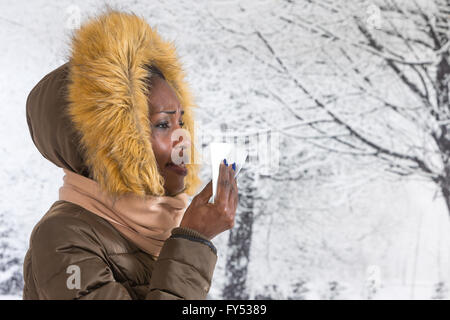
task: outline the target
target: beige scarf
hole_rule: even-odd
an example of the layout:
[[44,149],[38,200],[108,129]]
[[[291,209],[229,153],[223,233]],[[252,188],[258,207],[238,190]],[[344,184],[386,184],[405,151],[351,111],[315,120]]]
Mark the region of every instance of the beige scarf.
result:
[[188,195],[185,193],[181,193],[173,197],[169,196],[150,196],[140,197],[131,193],[121,196],[115,201],[107,194],[101,190],[97,182],[66,169],[63,169],[65,173],[63,186],[59,190],[59,200],[64,200],[74,203],[99,216],[107,220],[124,236],[144,251],[156,257],[158,256],[165,240],[170,237],[172,229],[179,226],[188,204]]

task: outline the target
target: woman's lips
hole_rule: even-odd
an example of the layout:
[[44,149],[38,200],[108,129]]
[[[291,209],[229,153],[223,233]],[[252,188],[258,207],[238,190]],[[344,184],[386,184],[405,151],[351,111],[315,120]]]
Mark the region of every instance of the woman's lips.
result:
[[183,165],[184,166],[179,166],[172,163],[171,163],[167,165],[167,169],[168,169],[174,172],[179,175],[186,176],[188,172],[187,173],[187,168]]

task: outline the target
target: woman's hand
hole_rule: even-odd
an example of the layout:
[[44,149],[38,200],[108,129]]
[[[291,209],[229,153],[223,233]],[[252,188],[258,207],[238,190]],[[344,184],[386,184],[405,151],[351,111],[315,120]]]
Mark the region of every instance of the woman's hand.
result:
[[213,203],[207,203],[212,195],[212,181],[210,181],[200,193],[194,197],[190,205],[186,210],[179,227],[185,227],[193,229],[204,235],[210,240],[222,232],[232,228],[234,225],[235,214],[239,199],[236,179],[234,177],[235,172],[231,166],[227,166],[222,162],[220,165],[217,189],[217,192]]

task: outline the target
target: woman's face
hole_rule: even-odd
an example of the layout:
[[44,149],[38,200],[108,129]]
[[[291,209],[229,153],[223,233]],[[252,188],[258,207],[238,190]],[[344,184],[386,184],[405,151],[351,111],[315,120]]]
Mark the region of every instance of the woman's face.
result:
[[164,177],[165,181],[164,187],[167,195],[172,196],[184,190],[184,181],[185,175],[178,173],[172,169],[168,165],[174,162],[171,160],[172,150],[179,142],[171,139],[173,131],[177,129],[183,128],[182,115],[184,112],[173,89],[168,84],[165,80],[155,75],[152,79],[152,86],[148,100],[149,106],[149,114],[152,132],[151,139],[152,148],[156,158],[160,174]]

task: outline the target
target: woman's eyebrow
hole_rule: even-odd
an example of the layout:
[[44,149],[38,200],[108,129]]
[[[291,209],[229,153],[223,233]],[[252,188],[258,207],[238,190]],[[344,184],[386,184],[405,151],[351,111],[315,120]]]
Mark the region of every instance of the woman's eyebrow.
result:
[[[177,112],[175,111],[160,111],[156,113],[161,113],[174,114]],[[184,114],[184,110],[180,112],[182,113],[181,114],[183,115]]]

